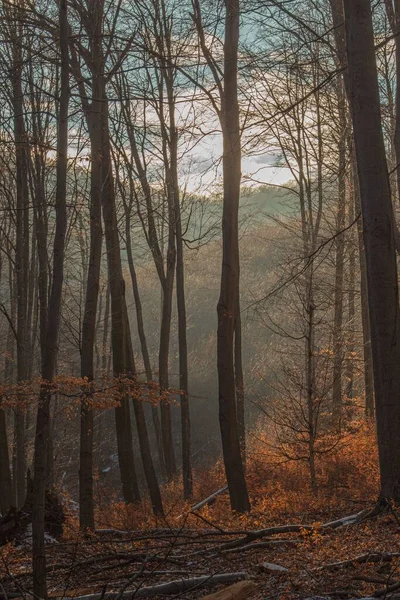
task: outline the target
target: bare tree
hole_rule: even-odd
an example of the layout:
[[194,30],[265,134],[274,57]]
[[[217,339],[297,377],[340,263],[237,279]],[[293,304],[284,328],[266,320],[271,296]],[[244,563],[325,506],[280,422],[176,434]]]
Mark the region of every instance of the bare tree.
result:
[[399,475],[400,471],[400,406],[394,399],[400,396],[400,373],[398,367],[400,360],[400,332],[398,288],[393,212],[381,121],[379,93],[375,56],[371,6],[368,0],[344,0],[349,82],[349,102],[352,117],[364,228],[368,289],[369,312],[373,361],[376,412],[381,482],[381,497],[398,501],[400,497]]
[[47,598],[45,543],[44,534],[45,496],[48,468],[48,453],[47,449],[50,425],[50,404],[52,393],[51,384],[55,374],[60,323],[61,300],[63,281],[65,240],[67,227],[66,195],[68,159],[68,111],[70,91],[69,82],[69,66],[67,0],[59,0],[59,18],[60,88],[57,139],[56,192],[56,226],[53,249],[53,265],[52,282],[47,315],[46,333],[42,349],[42,379],[36,427],[33,485],[32,547],[34,579],[34,593],[40,598]]
[[225,0],[225,30],[223,75],[221,80],[221,72],[206,46],[200,4],[197,0],[193,0],[194,18],[202,50],[215,80],[220,97],[220,108],[217,113],[221,124],[223,143],[223,206],[222,229],[223,249],[220,294],[218,305],[217,359],[219,394],[219,417],[225,469],[229,490],[232,509],[242,513],[250,510],[250,505],[245,477],[237,419],[237,413],[235,375],[235,332],[239,307],[239,280],[240,276],[239,255],[239,234],[238,229],[241,174],[241,140],[238,95],[238,46],[239,40],[240,6],[238,0]]

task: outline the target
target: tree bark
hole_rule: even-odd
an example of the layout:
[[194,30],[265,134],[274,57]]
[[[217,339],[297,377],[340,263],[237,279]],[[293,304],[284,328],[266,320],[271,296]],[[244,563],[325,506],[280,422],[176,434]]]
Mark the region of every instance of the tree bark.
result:
[[[111,337],[113,372],[118,388],[117,396],[118,404],[115,409],[117,448],[123,496],[126,503],[134,503],[140,501],[140,493],[137,478],[133,448],[129,394],[125,384],[121,380],[130,374],[127,359],[128,336],[130,336],[125,297],[125,283],[123,277],[115,198],[114,179],[112,170],[111,149],[109,126],[109,110],[106,92],[105,58],[103,46],[104,38],[104,0],[92,0],[88,8],[81,6],[81,20],[85,24],[86,34],[91,40],[92,54],[84,53],[82,55],[93,76],[93,85],[96,96],[92,108],[89,103],[74,43],[70,44],[72,66],[79,90],[83,108],[87,117],[89,130],[93,131],[95,122],[96,136],[99,135],[100,151],[98,155],[101,187],[101,203],[105,235],[111,310]],[[96,17],[94,30],[91,25],[91,18],[94,14]]]
[[368,290],[369,312],[373,361],[375,397],[382,498],[400,500],[400,369],[400,322],[394,224],[390,188],[382,130],[378,81],[374,45],[371,6],[369,0],[344,0],[349,82],[349,102],[352,116],[363,219]]
[[[354,232],[351,228],[349,233],[348,248],[348,269],[347,273],[348,301],[348,319],[346,347],[346,365],[345,378],[346,382],[344,391],[346,398],[350,399],[354,398],[354,368],[355,364],[354,360],[355,346],[355,321],[356,317],[355,296],[356,266],[356,242]],[[351,174],[351,169],[350,167],[349,188],[349,202],[348,227],[354,223],[355,216],[354,195],[354,187]]]
[[[107,256],[111,301],[111,329],[113,372],[116,379],[126,376],[132,368],[128,363],[127,351],[128,347],[129,325],[127,321],[127,315],[125,293],[125,283],[123,277],[115,201],[115,193],[112,169],[108,117],[108,104],[103,84],[102,109],[102,179],[103,183],[102,204]],[[118,453],[122,487],[125,503],[132,503],[140,501],[140,494],[137,479],[133,449],[129,399],[125,386],[120,384],[120,405],[115,408],[115,415]]]
[[399,36],[400,30],[400,0],[384,0],[385,5],[388,18],[394,37],[395,50],[396,70],[395,109],[394,138],[395,160],[396,158],[395,174],[397,185],[397,196],[400,200],[400,40]]
[[[170,31],[165,35],[168,64],[165,70],[165,74],[169,111],[169,128],[166,137],[169,147],[169,166],[167,160],[167,180],[170,209],[170,231],[175,232],[176,262],[176,293],[178,320],[179,372],[182,454],[182,471],[184,496],[186,500],[191,498],[193,494],[193,486],[191,456],[191,435],[189,397],[188,368],[187,327],[184,268],[184,254],[178,169],[178,130],[176,125],[175,110],[174,70],[172,66],[173,59],[170,36]],[[165,4],[163,0],[163,18],[166,28],[168,21],[165,11]]]
[[177,253],[176,276],[176,288],[178,319],[179,368],[179,378],[181,421],[182,457],[182,468],[184,499],[187,500],[193,497],[193,482],[191,458],[191,431],[189,397],[188,368],[187,331],[184,274],[184,261],[180,205],[179,201],[179,197],[176,197],[176,231]]
[[[22,83],[22,69],[23,65],[21,50],[22,29],[20,8],[17,4],[14,16],[16,24],[12,34],[12,58],[13,62],[12,75],[14,124],[16,167],[16,243],[15,250],[17,293],[17,379],[21,384],[28,379],[28,337],[27,322],[28,300],[29,244],[30,239],[29,224],[29,197],[27,173],[27,139],[24,121],[24,109]],[[14,480],[16,501],[17,507],[21,507],[25,499],[25,412],[23,407],[17,406],[15,410],[15,431],[16,453]]]
[[[358,247],[359,253],[360,276],[361,312],[363,340],[364,389],[365,395],[365,415],[367,419],[374,419],[375,414],[374,399],[374,380],[372,356],[369,310],[367,274],[367,270],[363,231],[363,222],[361,218],[357,222]],[[352,172],[354,195],[354,204],[357,214],[361,214],[361,202],[355,150],[352,153]]]
[[[160,333],[159,356],[159,377],[160,391],[168,394],[169,386],[169,351],[172,311],[172,303],[176,257],[175,238],[174,226],[170,219],[174,219],[174,212],[169,206],[169,212],[168,225],[169,229],[166,262],[166,274],[162,290],[161,328]],[[172,432],[171,405],[169,399],[162,399],[160,405],[162,438],[164,458],[167,476],[170,480],[176,473],[176,465]]]
[[306,388],[307,410],[308,444],[308,456],[311,490],[317,491],[316,469],[315,464],[316,455],[315,448],[316,432],[315,397],[315,308],[313,294],[313,265],[311,265],[307,275],[306,304],[307,322],[306,345]]
[[94,383],[94,349],[96,333],[96,320],[100,283],[101,251],[102,245],[101,205],[102,183],[102,123],[101,119],[102,103],[102,90],[98,83],[96,75],[102,71],[101,55],[98,51],[97,44],[101,44],[101,21],[98,14],[94,16],[92,37],[94,41],[92,52],[92,56],[95,66],[92,82],[92,99],[90,111],[87,115],[91,150],[91,182],[90,205],[90,248],[84,314],[82,326],[81,345],[81,377],[87,380],[85,388],[86,395],[81,399],[79,493],[80,517],[80,529],[94,531],[93,463],[93,454],[94,424],[93,409],[90,405],[91,393]]
[[[362,317],[363,339],[364,371],[365,403],[365,412],[367,418],[374,418],[374,410],[373,372],[368,302],[368,293],[366,265],[362,219],[358,219],[357,223],[359,254],[361,281],[360,285],[361,293],[361,311]],[[350,96],[350,88],[349,75],[347,67],[346,34],[344,24],[344,9],[342,0],[330,0],[334,30],[335,42],[338,55],[339,65],[344,69],[343,74],[343,80],[348,101]],[[351,175],[353,183],[355,213],[361,214],[361,207],[360,192],[357,169],[357,163],[352,135],[349,145],[351,149]]]
[[[130,209],[126,206],[126,240],[127,256],[135,304],[138,332],[145,371],[146,378],[149,383],[153,381],[153,376],[144,326],[142,306],[136,272],[133,257],[131,241],[130,218]],[[156,440],[157,450],[162,476],[165,472],[165,467],[162,440],[162,435],[160,421],[157,407],[152,404],[151,409],[154,429]]]
[[246,464],[246,440],[245,417],[245,405],[244,382],[242,356],[242,331],[240,307],[240,302],[238,299],[238,303],[235,326],[235,346],[234,350],[236,399],[237,411],[237,418],[239,439],[240,443],[242,460],[244,465]]
[[55,374],[61,311],[61,298],[63,281],[65,240],[67,224],[66,197],[68,154],[68,126],[69,82],[68,32],[67,9],[67,0],[59,0],[59,42],[61,58],[61,77],[57,140],[56,193],[56,225],[53,250],[53,265],[52,284],[48,310],[48,319],[44,347],[42,347],[42,382],[37,415],[34,462],[33,497],[32,532],[33,548],[33,592],[37,598],[47,598],[45,542],[44,536],[45,498],[47,475],[47,445],[50,428],[50,417],[51,383]]
[[234,335],[239,293],[239,249],[238,220],[241,174],[241,147],[238,96],[238,51],[239,29],[239,0],[226,0],[224,59],[224,88],[221,100],[221,121],[223,136],[223,216],[222,227],[223,249],[220,294],[217,308],[218,320],[217,343],[217,356],[219,399],[219,416],[224,462],[232,509],[242,513],[250,510],[250,505],[241,454],[240,443],[237,425],[237,416],[234,363]]
[[344,261],[345,241],[344,234],[339,232],[344,230],[345,224],[346,190],[345,170],[346,168],[346,118],[345,95],[342,81],[338,82],[339,139],[338,148],[339,159],[338,168],[338,202],[336,228],[337,236],[335,240],[335,276],[334,299],[334,317],[333,340],[334,359],[332,399],[333,407],[333,414],[336,421],[340,422],[343,402],[342,395],[342,371],[344,356],[343,323],[343,293],[344,271]]
[[4,515],[12,505],[12,484],[10,467],[8,442],[5,413],[3,408],[1,406],[1,399],[0,401],[0,509],[2,514]]

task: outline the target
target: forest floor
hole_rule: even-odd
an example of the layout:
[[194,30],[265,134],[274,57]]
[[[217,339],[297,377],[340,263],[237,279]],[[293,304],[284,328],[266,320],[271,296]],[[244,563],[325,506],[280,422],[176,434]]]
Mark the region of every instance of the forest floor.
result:
[[[91,600],[119,600],[136,597],[165,597],[152,588],[163,583],[176,582],[168,591],[169,597],[195,599],[215,591],[237,579],[246,578],[256,583],[253,599],[358,598],[388,598],[400,593],[400,511],[390,508],[376,516],[370,514],[376,495],[376,468],[372,451],[366,440],[358,442],[359,457],[352,447],[335,460],[336,475],[341,474],[342,485],[321,486],[316,494],[304,482],[305,470],[298,465],[268,469],[269,479],[265,478],[265,458],[254,457],[248,474],[253,509],[249,515],[231,515],[227,493],[220,494],[211,505],[190,513],[190,506],[178,501],[178,484],[168,488],[168,513],[164,521],[155,521],[146,503],[139,509],[111,502],[98,509],[96,533],[84,538],[78,531],[76,514],[70,509],[62,538],[57,541],[49,539],[46,547],[49,596],[57,598],[91,596]],[[0,548],[0,598],[31,597],[32,575],[30,564],[30,538],[19,544],[9,544]],[[200,500],[219,487],[217,469],[213,476],[208,472],[196,487],[196,498]],[[218,577],[222,574],[232,574],[232,579],[220,584]],[[204,578],[189,582],[191,590],[182,582],[197,577]],[[321,471],[320,477],[330,475]],[[358,467],[351,466],[357,459]]]

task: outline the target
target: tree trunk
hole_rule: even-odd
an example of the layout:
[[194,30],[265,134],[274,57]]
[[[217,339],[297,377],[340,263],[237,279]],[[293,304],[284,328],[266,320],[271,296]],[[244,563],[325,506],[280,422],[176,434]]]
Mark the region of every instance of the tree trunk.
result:
[[235,355],[235,382],[236,394],[237,416],[238,430],[242,459],[244,466],[246,463],[246,441],[245,418],[245,406],[244,383],[242,356],[242,337],[241,324],[240,301],[238,300],[237,312],[235,326],[235,347],[234,351]]
[[[170,156],[168,178],[169,202],[172,208],[170,215],[171,225],[175,233],[176,247],[176,291],[178,322],[179,370],[180,405],[181,419],[182,461],[183,488],[185,501],[193,496],[193,486],[191,456],[191,438],[188,369],[187,328],[185,293],[183,237],[181,215],[180,195],[178,175],[178,132],[175,117],[174,69],[170,66],[166,70],[166,80],[169,111],[169,151]],[[170,38],[168,34],[166,38],[169,63],[172,62],[170,42]],[[164,2],[163,1],[164,21],[167,21]]]
[[[100,171],[101,199],[106,246],[111,312],[111,337],[113,372],[117,382],[117,393],[118,405],[115,409],[117,448],[123,496],[126,503],[140,502],[140,497],[133,450],[129,395],[125,384],[122,380],[128,375],[127,354],[127,339],[129,328],[126,317],[125,283],[123,277],[115,198],[114,182],[111,157],[111,147],[108,118],[109,112],[106,90],[105,59],[103,47],[104,35],[103,29],[104,21],[104,0],[91,0],[87,10],[82,6],[82,22],[85,22],[86,34],[90,40],[91,52],[82,55],[92,73],[95,96],[92,108],[89,103],[74,43],[70,44],[72,65],[79,90],[84,111],[88,120],[89,131],[96,131],[95,136],[99,135],[100,150],[98,154]],[[93,22],[86,18],[89,14],[95,17]]]
[[221,101],[221,121],[223,136],[223,215],[222,226],[223,248],[220,294],[218,305],[217,357],[219,396],[219,416],[224,462],[232,509],[242,513],[248,511],[250,506],[241,453],[237,422],[234,361],[234,335],[239,293],[239,249],[238,220],[241,174],[241,148],[238,97],[238,82],[239,0],[226,0],[225,38],[224,51],[224,89]]
[[339,132],[340,138],[338,146],[339,159],[338,184],[338,201],[336,230],[337,236],[335,240],[335,272],[334,305],[333,349],[334,353],[333,382],[332,396],[333,414],[336,421],[340,423],[343,402],[342,395],[342,371],[344,355],[343,326],[343,293],[344,271],[344,260],[345,242],[344,233],[339,233],[344,230],[345,224],[346,186],[345,176],[346,162],[346,120],[345,97],[342,81],[339,81],[338,88]]
[[400,200],[400,41],[399,37],[400,29],[400,0],[386,0],[384,1],[388,18],[394,38],[395,49],[396,71],[395,109],[394,135],[395,163],[395,176],[397,183],[397,196]]
[[312,490],[316,492],[317,486],[315,464],[316,415],[315,414],[315,317],[315,310],[313,294],[313,263],[309,268],[307,275],[306,292],[306,305],[307,323],[306,344],[305,348],[306,354],[306,382],[307,418],[309,455],[308,455],[310,474],[310,482]]
[[34,462],[33,497],[32,532],[33,548],[33,592],[37,598],[47,598],[45,542],[44,536],[45,500],[47,473],[47,444],[50,431],[50,417],[51,383],[55,374],[61,310],[61,300],[63,280],[65,239],[67,226],[66,193],[68,154],[68,125],[69,79],[67,0],[59,0],[59,39],[61,58],[61,77],[57,143],[56,192],[56,225],[53,250],[53,270],[51,291],[48,310],[48,321],[46,331],[45,344],[42,348],[42,382],[37,415]]
[[[155,515],[163,516],[164,514],[161,495],[156,473],[154,466],[149,439],[142,399],[134,398],[132,399],[139,440],[139,444],[145,477],[148,488],[153,510]],[[142,348],[143,355],[146,367],[146,373],[149,383],[151,380],[151,367],[144,330],[140,297],[134,267],[131,244],[130,233],[130,224],[128,216],[127,218],[127,251],[133,287],[136,288],[135,300],[139,331]],[[129,320],[127,310],[126,312],[126,321],[128,329],[127,344],[127,354],[129,371],[132,376],[136,377],[131,337],[129,327]]]
[[0,402],[0,509],[2,514],[4,515],[12,505],[12,484],[10,466],[6,421],[4,409],[1,406],[1,399]]
[[[13,96],[14,126],[16,165],[16,240],[15,251],[17,290],[17,379],[21,384],[28,379],[28,333],[27,329],[29,252],[29,196],[27,174],[27,139],[24,121],[24,111],[22,81],[22,69],[23,65],[21,52],[22,26],[18,19],[22,17],[18,6],[15,13],[16,23],[12,45],[13,69],[12,74]],[[15,431],[16,453],[14,480],[17,508],[21,507],[25,499],[25,413],[23,407],[17,406],[15,410]]]
[[[175,261],[176,257],[175,242],[175,233],[171,221],[169,217],[169,238],[167,250],[166,267],[166,275],[162,291],[162,300],[161,323],[159,353],[159,377],[160,391],[168,394],[169,386],[169,350],[172,312],[172,300],[174,283]],[[169,398],[162,399],[160,404],[162,437],[164,458],[167,476],[170,480],[176,473],[176,466],[172,432],[171,405]]]
[[400,369],[400,320],[398,296],[398,285],[393,214],[381,120],[379,91],[375,55],[371,8],[369,0],[344,0],[349,82],[349,102],[352,116],[363,219],[368,291],[369,311],[373,360],[375,397],[382,498],[400,500]]
[[[126,217],[126,241],[127,255],[135,304],[138,332],[145,371],[146,378],[149,383],[153,381],[153,376],[144,326],[142,305],[139,290],[136,272],[133,259],[131,240],[130,221],[130,213],[127,206]],[[156,440],[157,450],[161,473],[164,477],[165,471],[165,467],[162,440],[162,435],[161,428],[157,406],[151,405],[152,418]]]
[[179,378],[181,421],[182,455],[182,468],[184,497],[185,501],[193,497],[193,484],[191,458],[191,433],[189,400],[188,379],[188,360],[187,337],[187,325],[185,295],[184,272],[184,260],[180,203],[177,189],[175,196],[176,232],[177,258],[176,269],[176,288],[178,319],[179,368]]
[[[361,313],[362,322],[363,344],[364,385],[365,397],[365,415],[367,419],[374,419],[375,412],[374,403],[374,380],[372,356],[370,323],[369,312],[367,273],[367,268],[364,241],[363,232],[363,223],[362,219],[358,219],[357,224],[358,245],[359,253],[360,275]],[[361,215],[361,204],[359,184],[357,170],[357,164],[355,150],[352,154],[352,171],[354,194],[354,204],[356,213]]]
[[[87,274],[87,283],[81,341],[81,377],[87,379],[86,394],[81,401],[79,493],[80,517],[80,528],[84,531],[88,529],[94,531],[93,465],[94,411],[90,404],[94,378],[94,349],[96,333],[96,320],[100,281],[101,253],[102,243],[101,208],[102,180],[102,125],[101,118],[102,92],[94,75],[92,86],[92,96],[91,111],[87,114],[88,125],[90,133],[91,157],[90,233],[90,250]],[[94,35],[95,39],[101,39],[101,21],[97,18],[94,25],[95,30]],[[94,70],[97,74],[101,69],[101,64]],[[93,60],[101,60],[101,56],[97,55]]]
[[[362,219],[358,219],[357,224],[361,281],[361,305],[363,336],[364,372],[365,396],[365,410],[367,418],[373,418],[374,411],[373,373],[368,301],[368,293],[366,265]],[[343,74],[343,80],[346,92],[348,101],[350,97],[350,84],[347,66],[346,35],[344,24],[344,8],[342,0],[330,0],[334,30],[335,42],[338,55],[339,65],[344,69]],[[357,169],[357,164],[353,140],[351,139],[348,146],[352,148],[351,153],[351,165],[354,196],[354,204],[356,214],[361,214],[361,209],[360,190]]]
[[[349,231],[348,250],[348,272],[347,276],[348,298],[348,323],[347,330],[348,334],[346,346],[346,368],[345,375],[346,383],[344,391],[346,398],[350,399],[354,398],[354,364],[355,342],[355,321],[356,317],[355,298],[356,264],[356,243],[353,229]],[[349,188],[350,191],[349,204],[348,227],[354,223],[355,216],[354,205],[354,188],[350,175]]]
[[[118,379],[129,374],[130,368],[127,355],[129,330],[129,326],[127,322],[127,314],[125,294],[125,283],[123,277],[115,201],[115,194],[112,168],[108,118],[108,104],[103,83],[102,120],[102,162],[103,182],[102,205],[107,254],[108,274],[110,284],[111,306],[111,332],[113,367],[114,377]],[[140,496],[134,459],[129,399],[125,386],[121,383],[119,392],[120,396],[120,405],[115,408],[115,415],[118,453],[122,487],[125,503],[132,503],[140,501]]]
[[[161,319],[159,353],[159,383],[161,392],[168,392],[169,384],[169,375],[168,371],[173,289],[176,257],[175,238],[175,209],[170,194],[170,181],[167,182],[168,210],[168,242],[166,267],[164,267],[163,251],[160,243],[155,221],[151,187],[147,178],[147,173],[142,163],[131,121],[131,115],[125,106],[125,118],[132,155],[146,204],[147,220],[148,229],[145,233],[161,285]],[[163,456],[160,462],[162,473],[170,479],[176,474],[176,464],[173,443],[171,413],[170,401],[162,400],[160,404],[161,422],[160,430]],[[162,130],[163,152],[165,168],[168,173],[169,160],[167,154],[167,148],[169,136],[165,130],[163,98],[160,100],[160,122]],[[153,420],[158,443],[158,416],[157,407],[153,407]],[[163,204],[162,229],[164,226],[164,202]],[[163,85],[160,83],[160,94],[163,95]],[[161,234],[161,245],[163,242],[163,234]]]

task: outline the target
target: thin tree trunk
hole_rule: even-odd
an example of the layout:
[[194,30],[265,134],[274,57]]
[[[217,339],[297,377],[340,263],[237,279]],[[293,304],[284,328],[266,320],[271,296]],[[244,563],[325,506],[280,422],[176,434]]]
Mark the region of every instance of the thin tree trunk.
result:
[[[101,381],[104,382],[108,379],[110,368],[109,370],[108,360],[110,353],[110,349],[108,341],[110,316],[110,295],[109,286],[108,284],[105,292],[106,296],[104,318],[104,325],[101,348]],[[100,410],[96,420],[97,424],[96,431],[96,446],[97,460],[101,466],[103,463],[103,458],[101,450],[101,447],[104,441],[104,436],[108,410],[104,409]]]
[[235,326],[235,347],[234,351],[235,355],[235,383],[236,393],[237,415],[238,430],[241,449],[241,454],[244,465],[246,464],[246,440],[245,417],[245,405],[244,382],[242,356],[242,340],[241,321],[240,302],[238,299],[238,305]]
[[220,295],[218,305],[217,359],[219,394],[219,416],[224,462],[232,509],[242,513],[248,511],[250,506],[241,453],[237,421],[234,362],[234,335],[239,293],[239,249],[238,220],[241,174],[241,148],[238,97],[238,82],[239,0],[226,0],[225,38],[224,51],[224,88],[221,106],[221,116],[223,136],[223,215],[222,227],[223,249]]
[[[176,291],[178,322],[179,370],[180,405],[181,415],[182,463],[182,468],[184,499],[190,499],[193,495],[193,486],[191,456],[191,435],[189,397],[188,368],[187,325],[185,293],[183,237],[181,215],[180,195],[178,175],[178,131],[176,126],[175,109],[174,73],[173,67],[168,65],[165,72],[165,77],[169,109],[169,129],[167,138],[169,143],[169,153],[170,157],[167,178],[169,201],[171,208],[169,215],[170,227],[175,234],[176,262]],[[166,36],[166,48],[170,65],[172,61],[170,32]],[[165,12],[165,4],[164,0],[162,3],[164,24],[168,22]]]
[[[354,398],[354,363],[355,341],[355,320],[356,316],[355,303],[355,290],[356,268],[356,244],[353,230],[350,230],[348,245],[348,254],[349,258],[348,271],[348,326],[347,325],[348,336],[346,348],[346,366],[345,377],[346,381],[345,390],[345,396],[349,399]],[[350,176],[349,188],[350,192],[349,199],[349,208],[348,225],[350,226],[354,221],[355,216],[354,211],[354,188]]]
[[176,270],[176,288],[178,319],[179,368],[179,379],[181,418],[182,460],[183,487],[185,500],[192,498],[193,494],[193,483],[191,459],[191,432],[189,399],[188,376],[187,322],[185,296],[184,269],[184,261],[181,218],[181,214],[179,197],[177,189],[175,196],[176,232],[177,257]]
[[315,325],[314,321],[315,309],[313,295],[313,265],[311,265],[307,274],[306,304],[307,322],[306,347],[306,387],[307,409],[308,442],[309,448],[309,458],[310,480],[312,490],[316,492],[317,486],[315,464],[315,441],[316,435],[315,402],[315,345],[314,341],[315,335]]
[[[96,129],[101,132],[101,154],[101,199],[106,247],[111,306],[111,337],[113,372],[115,379],[119,380],[117,396],[118,404],[115,409],[115,418],[118,456],[123,496],[127,504],[141,501],[135,465],[133,449],[129,396],[126,386],[122,380],[129,374],[127,359],[127,336],[130,335],[126,315],[125,284],[123,277],[115,198],[114,182],[112,170],[110,135],[108,119],[109,111],[106,93],[105,59],[103,47],[104,34],[103,30],[104,20],[104,0],[91,0],[88,9],[82,6],[82,19],[85,23],[86,32],[90,40],[92,50],[90,55],[84,53],[83,57],[92,73],[96,89],[97,111],[92,111],[88,117],[90,107],[74,43],[70,44],[72,66],[79,90],[83,108],[88,119],[89,130],[93,127],[96,120]],[[92,30],[92,24],[91,18],[97,26]]]
[[[132,398],[133,406],[137,428],[142,462],[154,514],[163,516],[164,514],[161,495],[153,461],[142,399]],[[136,274],[134,268],[130,235],[130,223],[127,217],[127,247],[128,259],[133,286],[136,287],[137,295],[134,300],[140,302],[136,306],[138,321],[138,327],[140,325],[142,334],[140,338],[142,346],[142,353],[144,349],[145,364],[147,365],[146,374],[151,376],[151,369],[144,330],[141,308],[140,298],[137,286]],[[125,307],[126,313],[125,317],[128,329],[127,342],[127,358],[129,370],[132,376],[136,376],[131,336],[129,329],[129,320],[127,311]]]
[[10,467],[8,443],[7,431],[5,414],[4,410],[1,406],[1,399],[0,402],[0,509],[3,515],[12,505],[12,484]]
[[[357,228],[360,270],[360,282],[361,310],[363,341],[364,388],[365,396],[365,415],[367,419],[374,419],[375,414],[374,399],[374,380],[372,356],[370,323],[369,312],[367,273],[367,268],[364,241],[363,232],[363,222],[361,218],[357,220]],[[354,204],[356,213],[361,215],[361,203],[355,151],[352,154],[352,171],[354,194]]]
[[65,239],[67,226],[66,194],[68,156],[68,125],[69,77],[67,0],[59,0],[59,41],[61,57],[61,80],[57,143],[56,192],[56,225],[53,250],[53,270],[51,291],[48,310],[48,320],[45,339],[45,344],[42,348],[42,382],[37,415],[34,462],[32,532],[33,576],[33,592],[37,598],[47,598],[45,542],[44,534],[45,496],[47,473],[47,445],[50,432],[50,410],[51,390],[49,386],[53,379],[56,368],[59,329],[60,325],[62,287],[63,283]]
[[[10,325],[8,329],[6,350],[7,352],[5,360],[4,376],[4,380],[6,384],[14,383],[15,369],[15,351],[16,343],[15,328]],[[10,316],[12,325],[16,322],[16,318],[17,304],[15,296],[16,286],[15,280],[16,280],[15,274],[10,260],[8,278],[9,282],[10,310]],[[16,467],[15,463],[16,459],[16,448],[15,439],[13,438],[11,447],[12,451],[11,455],[12,471],[11,490],[12,488],[12,498],[10,506],[17,506],[16,479],[15,480],[16,471]],[[13,426],[15,417],[13,408],[9,410],[9,415],[11,423]]]
[[[102,91],[97,84],[97,80],[93,76],[91,112],[87,115],[90,134],[91,153],[92,157],[91,166],[90,223],[90,247],[84,315],[82,327],[81,348],[81,377],[87,380],[85,395],[81,401],[79,493],[80,513],[80,529],[94,531],[93,461],[94,418],[91,403],[91,394],[94,383],[94,349],[96,330],[96,320],[100,281],[101,253],[102,243],[101,206],[102,182],[102,124],[101,119]],[[93,36],[97,39],[101,39],[101,23],[99,17],[93,21],[95,30]],[[101,71],[102,65],[96,65],[96,73]],[[101,60],[101,56],[94,56],[94,60]]]
[[[168,241],[166,267],[164,267],[163,252],[164,202],[162,206],[163,213],[161,219],[162,230],[160,244],[155,221],[151,187],[147,178],[147,174],[140,157],[134,131],[130,120],[131,114],[125,109],[125,116],[132,155],[146,204],[148,228],[146,236],[153,258],[161,286],[161,319],[159,353],[159,379],[160,391],[168,393],[169,385],[169,353],[172,307],[172,300],[174,280],[176,255],[175,242],[175,228],[174,205],[171,201],[170,188],[170,183],[167,181],[168,210]],[[161,426],[161,434],[163,457],[161,462],[163,472],[170,480],[176,473],[176,466],[173,442],[172,430],[171,409],[169,400],[165,399],[160,402]],[[167,154],[168,135],[165,131],[163,97],[160,101],[160,119],[163,135],[163,151],[165,166],[167,173],[169,161]],[[157,407],[153,407],[153,421],[157,432],[158,424]],[[163,86],[159,86],[162,94]]]
[[[153,381],[153,377],[150,359],[144,326],[142,305],[139,290],[136,272],[133,259],[131,240],[130,221],[130,214],[127,206],[126,219],[126,237],[127,255],[130,274],[135,303],[136,315],[138,331],[146,377],[149,383]],[[165,471],[165,466],[162,441],[162,435],[160,421],[157,406],[151,405],[152,418],[156,440],[157,450],[161,473],[164,477]]]
[[[102,131],[103,183],[102,204],[107,256],[111,301],[111,330],[113,367],[114,377],[118,379],[127,375],[133,366],[128,364],[128,336],[130,336],[125,297],[125,283],[123,277],[115,201],[115,193],[112,169],[108,119],[108,104],[105,94],[105,88],[103,83],[102,122]],[[125,503],[132,503],[140,501],[140,496],[134,459],[129,399],[126,387],[122,382],[120,388],[120,405],[115,408],[115,415],[118,453],[122,487]]]
[[[172,301],[174,282],[176,252],[175,247],[175,233],[171,221],[169,217],[169,239],[167,248],[166,269],[166,275],[164,284],[162,290],[162,302],[161,323],[159,353],[159,381],[161,394],[168,394],[169,386],[169,351],[172,311]],[[176,473],[176,465],[172,432],[171,403],[168,397],[161,400],[160,406],[162,438],[164,458],[167,476],[170,480]]]
[[[22,25],[18,18],[21,18],[19,5],[14,15],[17,24],[13,33],[14,37],[12,41],[13,69],[12,81],[13,87],[14,130],[15,140],[16,168],[16,250],[15,254],[17,283],[17,379],[20,384],[26,381],[28,376],[28,333],[27,329],[29,252],[29,196],[27,176],[27,137],[25,132],[22,81],[22,57],[21,53]],[[21,507],[25,499],[25,415],[23,407],[17,406],[15,410],[15,427],[16,457],[14,478],[17,507]]]
[[[344,355],[343,330],[343,293],[344,271],[344,261],[345,241],[344,234],[339,234],[335,240],[335,248],[336,252],[335,261],[334,313],[333,344],[334,357],[332,398],[334,419],[340,423],[343,402],[342,395],[342,371]],[[339,134],[340,138],[338,146],[339,159],[338,188],[338,204],[336,228],[336,232],[342,232],[345,226],[346,182],[345,176],[346,160],[346,124],[345,95],[341,80],[338,85]]]

